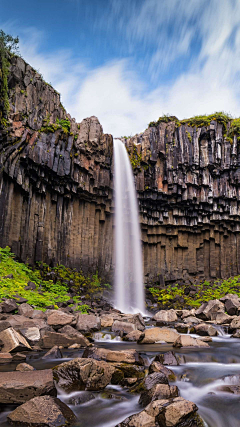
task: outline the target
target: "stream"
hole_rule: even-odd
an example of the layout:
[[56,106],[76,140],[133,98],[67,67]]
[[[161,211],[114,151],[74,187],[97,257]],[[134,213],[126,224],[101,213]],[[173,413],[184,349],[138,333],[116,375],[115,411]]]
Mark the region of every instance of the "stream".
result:
[[[189,348],[174,350],[178,354],[185,357],[186,363],[179,366],[170,366],[177,376],[177,380],[174,384],[178,386],[181,396],[197,404],[200,414],[208,427],[240,427],[240,395],[219,391],[217,387],[233,384],[239,384],[239,378],[222,378],[228,375],[240,375],[240,339],[233,339],[228,335],[224,335],[213,338],[213,342],[209,343],[210,348]],[[103,392],[93,392],[95,399],[79,405],[70,405],[69,400],[82,392],[68,394],[58,389],[58,397],[72,408],[77,416],[77,421],[73,426],[78,427],[114,427],[127,417],[142,410],[138,402],[139,396],[129,393],[127,389],[119,386],[108,385]],[[140,345],[119,340],[119,336],[112,340],[110,333],[101,338],[101,332],[95,335],[95,345],[113,350],[130,349],[135,348],[144,359],[147,366],[151,363],[156,354],[173,350],[173,346],[166,344],[150,344]],[[40,359],[44,353],[32,353],[27,362],[37,369],[44,369],[51,368],[65,361],[82,356],[83,350],[63,350],[63,359],[47,360]],[[7,414],[15,408],[9,406],[2,409],[0,416],[0,427],[10,426],[6,420]],[[13,371],[18,363],[12,363],[7,365],[0,365],[0,371]]]

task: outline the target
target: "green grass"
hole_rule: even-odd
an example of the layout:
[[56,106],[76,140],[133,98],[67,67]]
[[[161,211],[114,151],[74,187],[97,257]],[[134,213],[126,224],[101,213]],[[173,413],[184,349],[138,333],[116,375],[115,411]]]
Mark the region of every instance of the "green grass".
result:
[[[57,309],[57,302],[66,302],[71,298],[68,294],[70,287],[79,295],[73,297],[74,304],[72,304],[75,310],[84,313],[88,312],[89,306],[85,304],[81,304],[81,294],[85,294],[87,298],[92,294],[100,292],[105,288],[109,287],[110,285],[102,283],[97,273],[90,277],[86,277],[80,272],[65,267],[61,265],[51,268],[46,264],[39,264],[37,268],[33,269],[27,265],[15,260],[15,255],[11,252],[9,247],[4,248],[0,248],[0,301],[5,297],[12,298],[17,294],[22,297],[27,299],[29,304],[36,308],[44,311],[46,307],[52,305]],[[26,290],[24,289],[30,281],[36,284],[36,290]],[[54,282],[47,277],[50,272],[54,272]],[[14,278],[3,278],[12,274]],[[67,283],[71,280],[71,286]]]
[[[160,289],[156,287],[153,287],[149,289],[154,298],[158,301],[159,305],[168,307],[179,308],[185,308],[189,307],[195,308],[199,307],[204,302],[215,299],[218,299],[229,293],[237,294],[240,298],[240,276],[235,276],[222,281],[217,280],[212,283],[208,281],[204,281],[198,285],[196,285],[197,291],[195,295],[191,296],[184,294],[184,290],[189,286],[187,285],[183,285],[181,286],[177,284],[171,287],[170,286],[166,289]],[[174,301],[174,299],[179,296],[182,297],[184,302],[180,304],[179,300]]]

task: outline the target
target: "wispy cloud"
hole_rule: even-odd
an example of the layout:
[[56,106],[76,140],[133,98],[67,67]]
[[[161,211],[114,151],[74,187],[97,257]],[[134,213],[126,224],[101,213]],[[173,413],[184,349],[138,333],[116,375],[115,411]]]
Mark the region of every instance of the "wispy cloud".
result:
[[[145,129],[149,121],[156,119],[163,113],[173,114],[181,118],[222,110],[240,116],[240,89],[239,85],[240,67],[240,2],[236,0],[221,1],[215,0],[154,0],[123,2],[113,0],[106,15],[97,16],[94,25],[100,29],[104,27],[109,33],[113,24],[120,40],[125,40],[128,46],[128,54],[125,59],[113,58],[96,68],[90,68],[89,64],[76,58],[72,49],[44,52],[42,48],[42,40],[48,36],[34,28],[29,28],[18,31],[21,38],[21,51],[24,58],[32,65],[41,72],[46,80],[51,82],[62,95],[63,103],[69,112],[79,121],[90,115],[97,115],[102,124],[105,132],[112,133],[116,136],[134,134]],[[163,81],[157,77],[167,71],[175,78]],[[143,50],[136,56],[136,50],[140,45]],[[185,60],[186,66],[179,67]],[[150,80],[158,83],[149,85]]]

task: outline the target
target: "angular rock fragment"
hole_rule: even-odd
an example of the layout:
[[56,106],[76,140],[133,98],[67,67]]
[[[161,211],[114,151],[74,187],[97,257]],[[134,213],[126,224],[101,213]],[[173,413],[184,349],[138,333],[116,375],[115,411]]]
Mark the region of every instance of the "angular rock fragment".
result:
[[0,339],[3,343],[3,347],[2,351],[6,353],[8,353],[12,351],[31,350],[30,346],[24,337],[12,328],[8,328],[0,332]]
[[66,313],[59,310],[56,310],[48,316],[47,321],[48,325],[55,327],[62,327],[66,325],[70,325],[73,321],[74,320],[74,316]]
[[178,388],[177,386],[171,386],[167,384],[156,384],[156,385],[151,388],[151,389],[143,391],[140,396],[139,403],[140,404],[144,406],[148,405],[151,401],[165,399],[170,399],[176,397],[178,397],[179,393]]
[[99,317],[94,315],[82,314],[78,314],[77,318],[77,322],[76,326],[77,330],[84,333],[97,331],[98,330],[101,328],[101,322]]
[[208,348],[209,346],[207,343],[199,339],[196,339],[192,337],[189,335],[182,335],[174,342],[173,346],[176,347],[203,347]]
[[33,371],[35,370],[34,367],[33,367],[30,365],[26,363],[21,363],[17,365],[16,370],[17,371],[23,372],[26,371]]
[[26,317],[32,317],[33,313],[34,313],[34,309],[28,304],[26,303],[24,303],[20,305],[18,309],[18,314]]
[[137,329],[134,323],[126,322],[115,320],[113,323],[112,327],[112,331],[115,332],[121,332],[124,334],[128,334],[131,332],[136,330]]
[[51,348],[42,358],[43,359],[58,359],[62,358],[62,353],[59,347],[57,346],[55,346]]
[[93,391],[101,390],[105,388],[111,381],[112,376],[115,371],[114,367],[104,361],[98,361],[93,359],[77,358],[70,361],[62,363],[61,365],[56,366],[53,370],[54,377],[60,387],[68,391],[86,390]]
[[59,399],[55,397],[47,396],[43,396],[39,397],[35,397],[17,408],[7,416],[9,422],[13,425],[17,426],[34,427],[57,427],[68,426],[73,423],[76,419],[75,415],[69,407]]
[[138,342],[141,344],[147,344],[159,342],[163,341],[169,343],[174,343],[179,336],[179,335],[175,329],[165,328],[161,328],[155,327],[157,328],[146,329],[145,331],[145,335],[143,339]]
[[128,341],[134,342],[137,341],[142,340],[144,337],[144,332],[143,332],[139,330],[134,330],[136,331],[133,331],[123,337],[123,340]]
[[0,304],[1,310],[4,313],[9,313],[14,311],[18,309],[18,305],[17,305],[15,300],[11,299],[7,299]]
[[153,318],[155,320],[159,323],[163,323],[162,324],[174,322],[178,320],[178,317],[175,310],[171,309],[169,310],[162,310],[156,313]]
[[97,360],[104,360],[108,362],[118,362],[131,364],[135,364],[144,365],[144,362],[142,358],[138,353],[137,351],[132,349],[128,350],[125,350],[115,351],[103,348],[91,347],[90,347],[85,350],[83,354],[83,358],[91,358]]
[[203,320],[212,320],[212,317],[215,313],[220,312],[224,312],[225,310],[224,304],[220,301],[216,299],[217,300],[211,300],[207,302],[202,304],[200,308],[196,310],[195,314],[196,316],[197,317]]
[[165,366],[163,365],[159,362],[155,360],[154,360],[149,367],[149,372],[150,374],[154,372],[159,372],[164,374],[168,379],[168,381],[174,381],[176,380],[176,376],[174,372]]
[[32,371],[30,375],[29,372],[21,372],[17,371],[9,372],[0,372],[0,403],[5,404],[20,404],[25,402],[37,396],[47,395],[56,396],[57,394],[53,379],[53,374],[51,369],[46,370]]
[[212,337],[213,336],[217,336],[218,334],[217,330],[211,325],[205,323],[201,323],[195,326],[195,330],[196,334],[200,335],[201,336],[208,336]]
[[62,346],[66,348],[73,344],[78,343],[84,346],[90,345],[89,341],[82,335],[78,337],[72,337],[67,334],[55,332],[52,332],[46,331],[41,340],[41,346],[44,348],[51,348],[54,346]]

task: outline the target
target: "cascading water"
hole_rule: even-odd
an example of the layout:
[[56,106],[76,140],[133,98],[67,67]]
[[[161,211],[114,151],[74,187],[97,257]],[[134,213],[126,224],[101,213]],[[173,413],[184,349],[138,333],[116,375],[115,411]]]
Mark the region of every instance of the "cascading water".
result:
[[117,308],[126,313],[144,312],[144,301],[143,278],[142,257],[137,200],[133,174],[131,165],[126,148],[122,141],[118,139],[114,139],[114,153],[115,177],[114,181],[115,189],[115,220],[116,224],[115,235],[115,301]]

